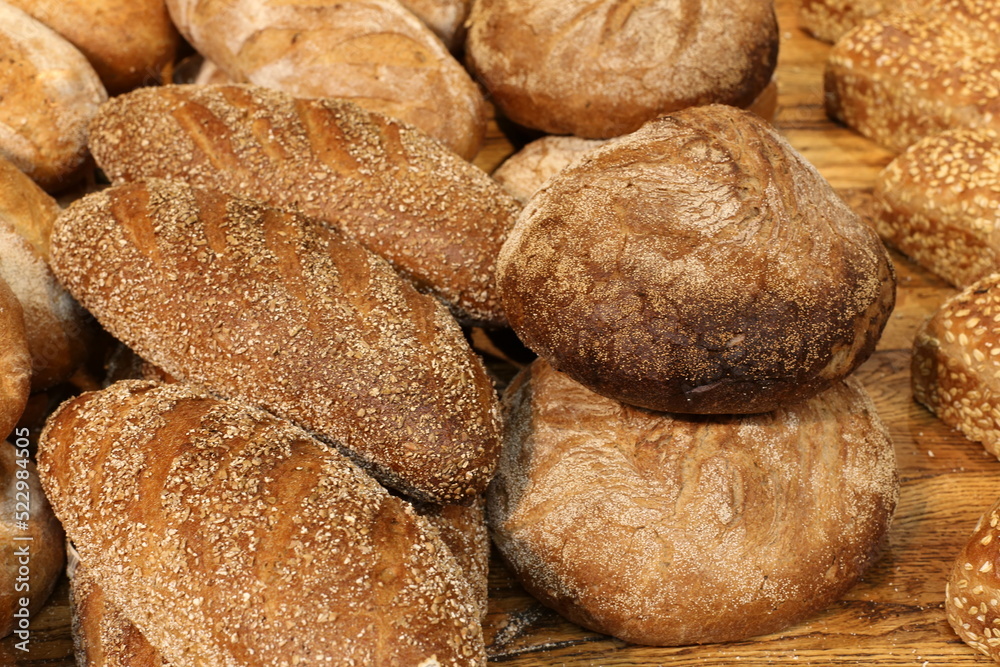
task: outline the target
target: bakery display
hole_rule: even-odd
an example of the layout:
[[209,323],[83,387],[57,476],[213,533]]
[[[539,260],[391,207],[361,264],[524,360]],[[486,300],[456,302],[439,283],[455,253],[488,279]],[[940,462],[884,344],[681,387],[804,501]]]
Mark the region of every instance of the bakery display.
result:
[[718,103],[746,106],[769,84],[778,53],[778,33],[772,0],[748,0],[737,5],[721,0],[659,0],[637,3],[542,0],[479,0],[472,5],[466,48],[468,64],[504,115],[519,124],[553,134],[571,134],[588,138],[607,138],[632,132],[658,115],[695,105]]
[[1000,663],[1000,643],[996,628],[1000,623],[1000,602],[1000,580],[996,571],[1000,533],[1000,501],[993,504],[980,518],[967,542],[957,557],[948,579],[944,596],[948,622],[961,639],[973,648],[995,661]]
[[871,213],[880,236],[909,257],[958,288],[965,287],[1000,268],[1000,241],[996,237],[1000,199],[1000,133],[991,129],[956,129],[927,137],[914,144],[889,164],[876,181]]
[[474,82],[427,26],[395,0],[317,0],[292,3],[273,0],[238,0],[223,3],[206,0],[166,0],[170,13],[183,35],[204,55],[235,81],[277,89],[300,98],[342,98],[416,126],[463,157],[472,158],[480,148],[485,130],[485,113],[482,95]]
[[154,181],[114,187],[78,200],[56,221],[51,248],[54,272],[68,289],[114,336],[174,377],[194,382],[222,396],[245,401],[293,421],[331,444],[348,450],[385,484],[419,499],[443,502],[466,500],[483,491],[493,471],[499,447],[499,418],[496,396],[482,366],[444,306],[397,277],[387,263],[346,238],[305,217],[178,182]]
[[91,126],[90,146],[100,166],[115,183],[154,177],[183,179],[198,187],[223,190],[278,206],[294,208],[330,224],[385,258],[417,287],[444,300],[464,323],[498,326],[505,322],[494,288],[494,260],[520,207],[481,171],[412,128],[347,102],[331,100],[298,100],[278,92],[255,87],[169,86],[143,89],[115,99],[103,106]]
[[650,122],[637,132],[591,152],[552,179],[528,203],[497,259],[497,283],[508,319],[526,345],[593,391],[639,407],[683,413],[749,413],[769,411],[812,396],[854,370],[871,354],[893,307],[895,282],[892,265],[877,235],[850,210],[820,175],[765,123],[753,114],[722,105],[691,108]]
[[765,415],[708,419],[686,418],[648,412],[598,396],[538,359],[515,379],[504,395],[506,434],[501,462],[488,494],[488,518],[494,542],[528,592],[577,624],[634,643],[667,646],[739,640],[774,631],[800,621],[838,599],[871,566],[885,540],[899,491],[893,446],[867,395],[855,382],[839,382],[818,396]]
[[0,69],[0,157],[10,160],[46,190],[55,190],[70,184],[79,174],[87,159],[86,126],[107,95],[96,73],[85,57],[67,41],[25,12],[5,2],[0,2],[0,61],[7,64]]
[[394,498],[348,460],[290,424],[259,411],[220,401],[190,387],[131,381],[68,401],[52,416],[39,444],[39,475],[53,507],[85,565],[97,577],[104,592],[171,665],[226,664],[261,665],[324,663],[327,658],[360,664],[403,664],[478,665],[486,663],[479,620],[455,561],[437,535],[404,501]]
[[99,76],[106,90],[112,95],[121,93],[139,86],[161,82],[163,70],[171,66],[178,50],[179,36],[168,14],[164,0],[36,0],[4,0],[9,4],[23,10],[58,33],[82,52]]

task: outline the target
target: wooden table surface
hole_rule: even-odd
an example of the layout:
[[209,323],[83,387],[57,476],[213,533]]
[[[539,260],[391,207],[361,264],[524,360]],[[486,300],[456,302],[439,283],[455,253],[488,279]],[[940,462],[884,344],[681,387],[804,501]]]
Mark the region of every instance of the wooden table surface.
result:
[[[902,665],[922,667],[992,663],[959,640],[945,621],[943,598],[946,577],[953,560],[980,515],[1000,494],[1000,464],[979,446],[946,427],[912,399],[909,384],[910,346],[917,326],[956,290],[894,253],[899,281],[896,307],[875,355],[858,372],[889,428],[896,447],[902,492],[885,554],[856,587],[829,609],[779,633],[730,644],[675,648],[653,648],[632,645],[582,629],[562,619],[526,595],[495,556],[490,577],[490,608],[485,627],[491,662],[518,667],[769,665]],[[810,38],[797,27],[796,0],[777,0],[782,45],[778,69],[779,103],[775,124],[790,141],[853,204],[862,207],[878,172],[893,157],[890,153],[825,117],[822,104],[822,69],[829,46]],[[11,637],[0,642],[0,665],[73,666],[67,582],[63,579],[46,607],[32,620],[30,652],[15,651]],[[510,143],[495,131],[476,163],[489,170],[512,151]]]

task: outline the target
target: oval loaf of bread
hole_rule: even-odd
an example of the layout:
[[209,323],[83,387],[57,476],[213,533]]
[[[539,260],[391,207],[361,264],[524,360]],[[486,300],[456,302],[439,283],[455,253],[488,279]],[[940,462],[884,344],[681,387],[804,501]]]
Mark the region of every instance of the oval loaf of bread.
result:
[[517,123],[553,134],[570,134],[590,138],[605,138],[628,133],[661,114],[712,102],[748,106],[769,83],[777,61],[778,31],[772,0],[647,0],[642,2],[613,0],[479,0],[472,5],[466,48],[468,64],[504,114]]
[[677,645],[741,640],[794,624],[838,599],[876,559],[885,540],[899,491],[893,446],[867,395],[856,381],[838,382],[820,395],[765,415],[712,418],[684,418],[633,408],[593,393],[539,359],[518,375],[505,394],[506,435],[500,467],[488,493],[488,514],[493,541],[530,593],[577,624],[638,644]]
[[352,452],[385,483],[417,498],[439,502],[463,500],[483,491],[495,466],[499,443],[499,413],[494,389],[458,326],[439,302],[414,290],[381,259],[315,221],[216,192],[200,191],[180,182],[152,181],[110,188],[77,201],[58,219],[52,238],[53,269],[62,282],[112,334],[172,376],[199,384],[222,396],[263,407]]
[[297,427],[258,410],[224,402],[189,386],[128,381],[67,401],[49,421],[39,444],[39,471],[47,495],[84,563],[98,578],[104,592],[172,666],[327,664],[396,664],[485,665],[485,653],[478,615],[456,562],[436,533],[404,500],[393,497],[356,466]]
[[87,124],[107,95],[96,73],[83,55],[62,37],[23,11],[4,2],[0,2],[0,62],[6,63],[0,70],[0,157],[7,158],[45,189],[52,190],[67,184],[84,164],[87,155],[86,142]]
[[395,0],[299,0],[293,3],[279,0],[166,0],[174,22],[197,49],[233,79],[287,92],[298,98],[342,98],[416,126],[468,160],[478,152],[485,134],[485,103],[477,86],[431,30]]
[[174,60],[180,38],[168,14],[164,0],[19,0],[4,0],[10,4],[20,8],[54,30],[75,46],[86,56],[110,94],[118,94],[141,85],[160,81],[163,69]]
[[91,125],[91,147],[100,167],[116,182],[158,177],[186,180],[203,189],[219,189],[281,207],[291,207],[334,226],[388,261],[419,288],[444,300],[462,322],[497,326],[505,322],[495,291],[494,270],[496,256],[521,207],[483,172],[406,125],[340,100],[297,100],[276,91],[246,86],[225,86],[171,86],[138,90],[108,102]]
[[721,105],[695,107],[651,121],[642,130],[594,150],[547,182],[525,208],[498,259],[498,285],[509,320],[525,344],[562,371],[600,394],[649,409],[688,413],[761,413],[813,395],[851,372],[871,355],[894,304],[895,278],[890,259],[876,234],[841,200],[822,176],[767,124],[752,113]]

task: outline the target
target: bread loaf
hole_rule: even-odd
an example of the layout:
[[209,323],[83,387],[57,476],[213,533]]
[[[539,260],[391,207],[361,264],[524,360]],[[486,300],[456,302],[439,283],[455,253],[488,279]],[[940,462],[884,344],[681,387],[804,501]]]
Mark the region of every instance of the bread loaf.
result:
[[1000,661],[1000,642],[996,641],[996,629],[1000,622],[1000,615],[997,610],[1000,591],[995,567],[1000,557],[997,550],[1000,545],[1000,501],[996,501],[980,518],[969,540],[957,557],[947,582],[945,592],[945,607],[949,623],[962,640],[970,646],[995,661]]
[[[869,18],[874,17],[886,9],[889,3],[885,0],[801,0],[799,7],[799,25],[817,39],[831,43],[838,41],[843,35]],[[911,4],[914,0],[895,0],[890,6],[897,8]]]
[[7,63],[0,70],[0,156],[8,159],[43,187],[50,190],[67,185],[84,165],[86,155],[86,125],[107,96],[99,78],[84,56],[59,35],[21,10],[0,1],[0,61]]
[[499,255],[497,281],[507,316],[523,342],[558,369],[602,395],[649,409],[688,413],[748,413],[769,411],[815,394],[852,371],[871,354],[893,307],[895,280],[892,265],[878,237],[840,199],[826,181],[769,126],[753,114],[723,105],[691,108],[650,122],[642,130],[595,150],[548,182],[527,205]]
[[1000,65],[1000,47],[995,40],[996,26],[1000,24],[1000,7],[997,3],[972,0],[955,0],[928,12],[907,11],[887,12],[867,21],[840,40],[830,52],[825,76],[826,106],[828,114],[891,150],[900,151],[926,136],[950,129],[1000,126],[1000,89],[997,85],[995,71]]
[[31,368],[31,361],[24,326],[22,309],[16,297],[4,280],[0,277],[0,435],[5,438],[13,429],[25,408],[29,392]]
[[47,265],[48,241],[52,225],[59,212],[57,203],[11,163],[0,157],[0,276],[12,289],[23,309],[25,331],[31,359],[31,391],[41,391],[68,379],[85,358],[92,331],[88,317],[55,278]]
[[195,47],[233,79],[284,91],[298,98],[343,98],[414,125],[469,160],[478,152],[485,134],[485,104],[479,89],[431,30],[394,0],[309,0],[291,3],[278,0],[234,0],[223,3],[206,0],[166,0],[176,25]]
[[189,665],[400,664],[485,665],[485,655],[479,621],[453,558],[432,528],[403,501],[391,496],[354,465],[294,426],[260,411],[223,402],[190,387],[132,381],[64,403],[48,424],[39,445],[39,470],[45,490],[84,563],[99,579],[103,591],[171,665]]
[[178,46],[179,36],[170,19],[163,0],[36,0],[5,0],[10,4],[20,8],[57,32],[81,51],[88,59],[109,93],[118,94],[144,84],[159,82],[164,68],[173,62]]
[[509,193],[522,204],[526,204],[531,197],[547,180],[567,167],[587,152],[605,144],[607,140],[591,140],[570,136],[562,136],[548,135],[526,145],[503,162],[491,176]]
[[8,442],[0,442],[0,637],[6,637],[16,630],[22,631],[17,637],[20,642],[30,636],[28,616],[23,615],[25,611],[32,617],[43,607],[62,573],[65,560],[64,533],[41,489],[34,463],[29,459],[28,440],[20,432],[28,429],[19,429],[10,442],[17,442],[17,448]]
[[875,560],[886,537],[898,493],[893,447],[871,401],[855,381],[838,382],[820,395],[765,415],[688,419],[636,409],[596,395],[539,360],[520,373],[504,395],[506,434],[500,467],[488,493],[488,516],[494,543],[531,595],[577,624],[637,644],[668,645],[732,641],[779,630],[825,608],[849,589]]
[[52,239],[53,267],[58,277],[111,334],[174,377],[199,384],[219,395],[247,402],[294,421],[327,442],[346,448],[386,484],[420,499],[438,502],[461,501],[482,492],[492,474],[499,444],[499,420],[496,396],[481,364],[442,305],[401,281],[384,261],[315,221],[177,182],[153,181],[110,188],[77,201],[59,218]]
[[772,0],[746,0],[737,4],[722,0],[655,0],[644,2],[537,0],[479,0],[472,5],[466,49],[468,63],[499,109],[514,122],[553,134],[570,134],[590,138],[606,138],[631,132],[658,115],[690,106],[716,102],[745,107],[769,84],[777,59],[778,35]]
[[91,147],[101,167],[116,182],[162,177],[187,180],[197,187],[231,192],[282,207],[291,207],[329,223],[385,258],[419,288],[445,300],[462,322],[496,326],[505,323],[494,289],[494,259],[520,208],[488,176],[411,128],[348,103],[330,100],[302,101],[274,91],[248,87],[171,86],[144,89],[116,98],[103,107],[91,127]]
[[914,341],[911,376],[914,397],[946,424],[961,431],[969,439],[981,443],[989,453],[1000,458],[1000,358],[1000,274],[992,274],[974,283],[947,301],[918,331]]

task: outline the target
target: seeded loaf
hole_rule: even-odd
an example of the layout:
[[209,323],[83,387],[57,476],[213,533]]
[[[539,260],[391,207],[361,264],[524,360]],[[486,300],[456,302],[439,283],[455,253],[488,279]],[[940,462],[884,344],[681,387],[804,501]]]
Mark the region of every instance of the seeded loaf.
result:
[[25,408],[28,399],[31,371],[31,361],[24,326],[22,309],[14,293],[2,278],[0,278],[0,434],[4,437],[10,434]]
[[87,155],[86,144],[86,126],[107,95],[97,75],[84,56],[62,37],[23,11],[5,2],[0,2],[0,62],[6,63],[0,70],[0,156],[9,160],[48,191],[70,184],[84,166]]
[[539,359],[518,375],[505,394],[505,441],[500,466],[488,494],[488,518],[495,545],[531,595],[577,624],[636,644],[675,645],[741,640],[780,629],[808,617],[841,597],[876,559],[885,540],[899,492],[893,446],[867,395],[856,381],[839,382],[817,396],[764,415],[690,419],[633,408],[594,394]]
[[89,61],[110,94],[118,94],[144,84],[159,82],[164,68],[173,61],[178,47],[179,36],[169,17],[164,0],[19,0],[5,0],[10,4],[20,8],[54,30],[80,50]]
[[815,394],[848,374],[870,356],[894,305],[895,276],[890,260],[878,237],[836,194],[828,183],[766,123],[749,112],[719,105],[692,108],[651,121],[639,131],[593,151],[546,183],[524,210],[498,258],[497,284],[510,322],[526,345],[559,369],[596,392],[636,406],[681,413],[749,413],[770,411]]
[[202,665],[355,664],[409,664],[484,665],[485,655],[479,620],[455,561],[434,530],[403,501],[392,496],[349,461],[289,423],[262,412],[218,400],[192,387],[129,381],[66,402],[48,423],[39,444],[39,470],[44,488],[84,563],[99,580],[103,591],[172,666]]
[[995,661],[1000,662],[1000,642],[996,633],[1000,620],[1000,584],[995,566],[1000,558],[998,551],[1000,547],[1000,501],[996,501],[980,518],[969,540],[957,557],[946,585],[945,596],[945,607],[949,623],[961,639],[973,648]]
[[109,188],[76,202],[58,219],[52,238],[53,271],[111,334],[172,376],[201,385],[219,395],[253,404],[293,421],[329,443],[345,448],[386,484],[422,500],[444,502],[468,500],[484,490],[495,465],[499,443],[499,419],[496,395],[483,367],[445,307],[395,276],[388,264],[337,233],[303,217],[177,182],[153,181]]
[[[801,0],[799,7],[799,25],[817,39],[831,43],[838,41],[843,35],[866,20],[877,15],[886,9],[889,4],[886,0]],[[895,0],[891,5],[896,8],[910,4],[914,0]]]
[[521,207],[484,173],[412,128],[342,100],[296,100],[280,92],[245,86],[170,86],[142,89],[106,103],[91,126],[91,146],[99,165],[116,182],[162,177],[186,180],[201,188],[226,191],[281,207],[290,207],[330,224],[385,258],[420,289],[443,299],[463,323],[497,326],[506,322],[495,293],[494,260]]
[[988,452],[1000,458],[1000,274],[991,274],[974,283],[947,301],[919,330],[914,341],[911,376],[914,397],[946,424],[961,431],[968,439],[981,443]]
[[995,38],[1000,19],[1000,5],[990,0],[953,0],[927,12],[903,10],[883,13],[867,21],[840,40],[830,52],[825,75],[826,107],[828,114],[889,149],[899,152],[924,137],[946,130],[959,128],[1000,127],[1000,92],[995,73],[1000,64],[1000,47]]
[[279,0],[234,0],[223,3],[210,0],[166,0],[175,23],[196,49],[233,79],[284,91],[298,98],[344,98],[417,127],[469,160],[478,152],[485,134],[485,103],[477,86],[431,30],[395,0],[309,0],[290,3]]
[[511,121],[553,134],[571,134],[588,138],[607,138],[631,132],[658,115],[694,105],[718,103],[746,106],[770,83],[778,52],[778,33],[772,0],[745,0],[737,4],[724,0],[654,0],[646,2],[539,0],[479,0],[472,5],[466,48],[468,65],[490,93],[492,100]]

